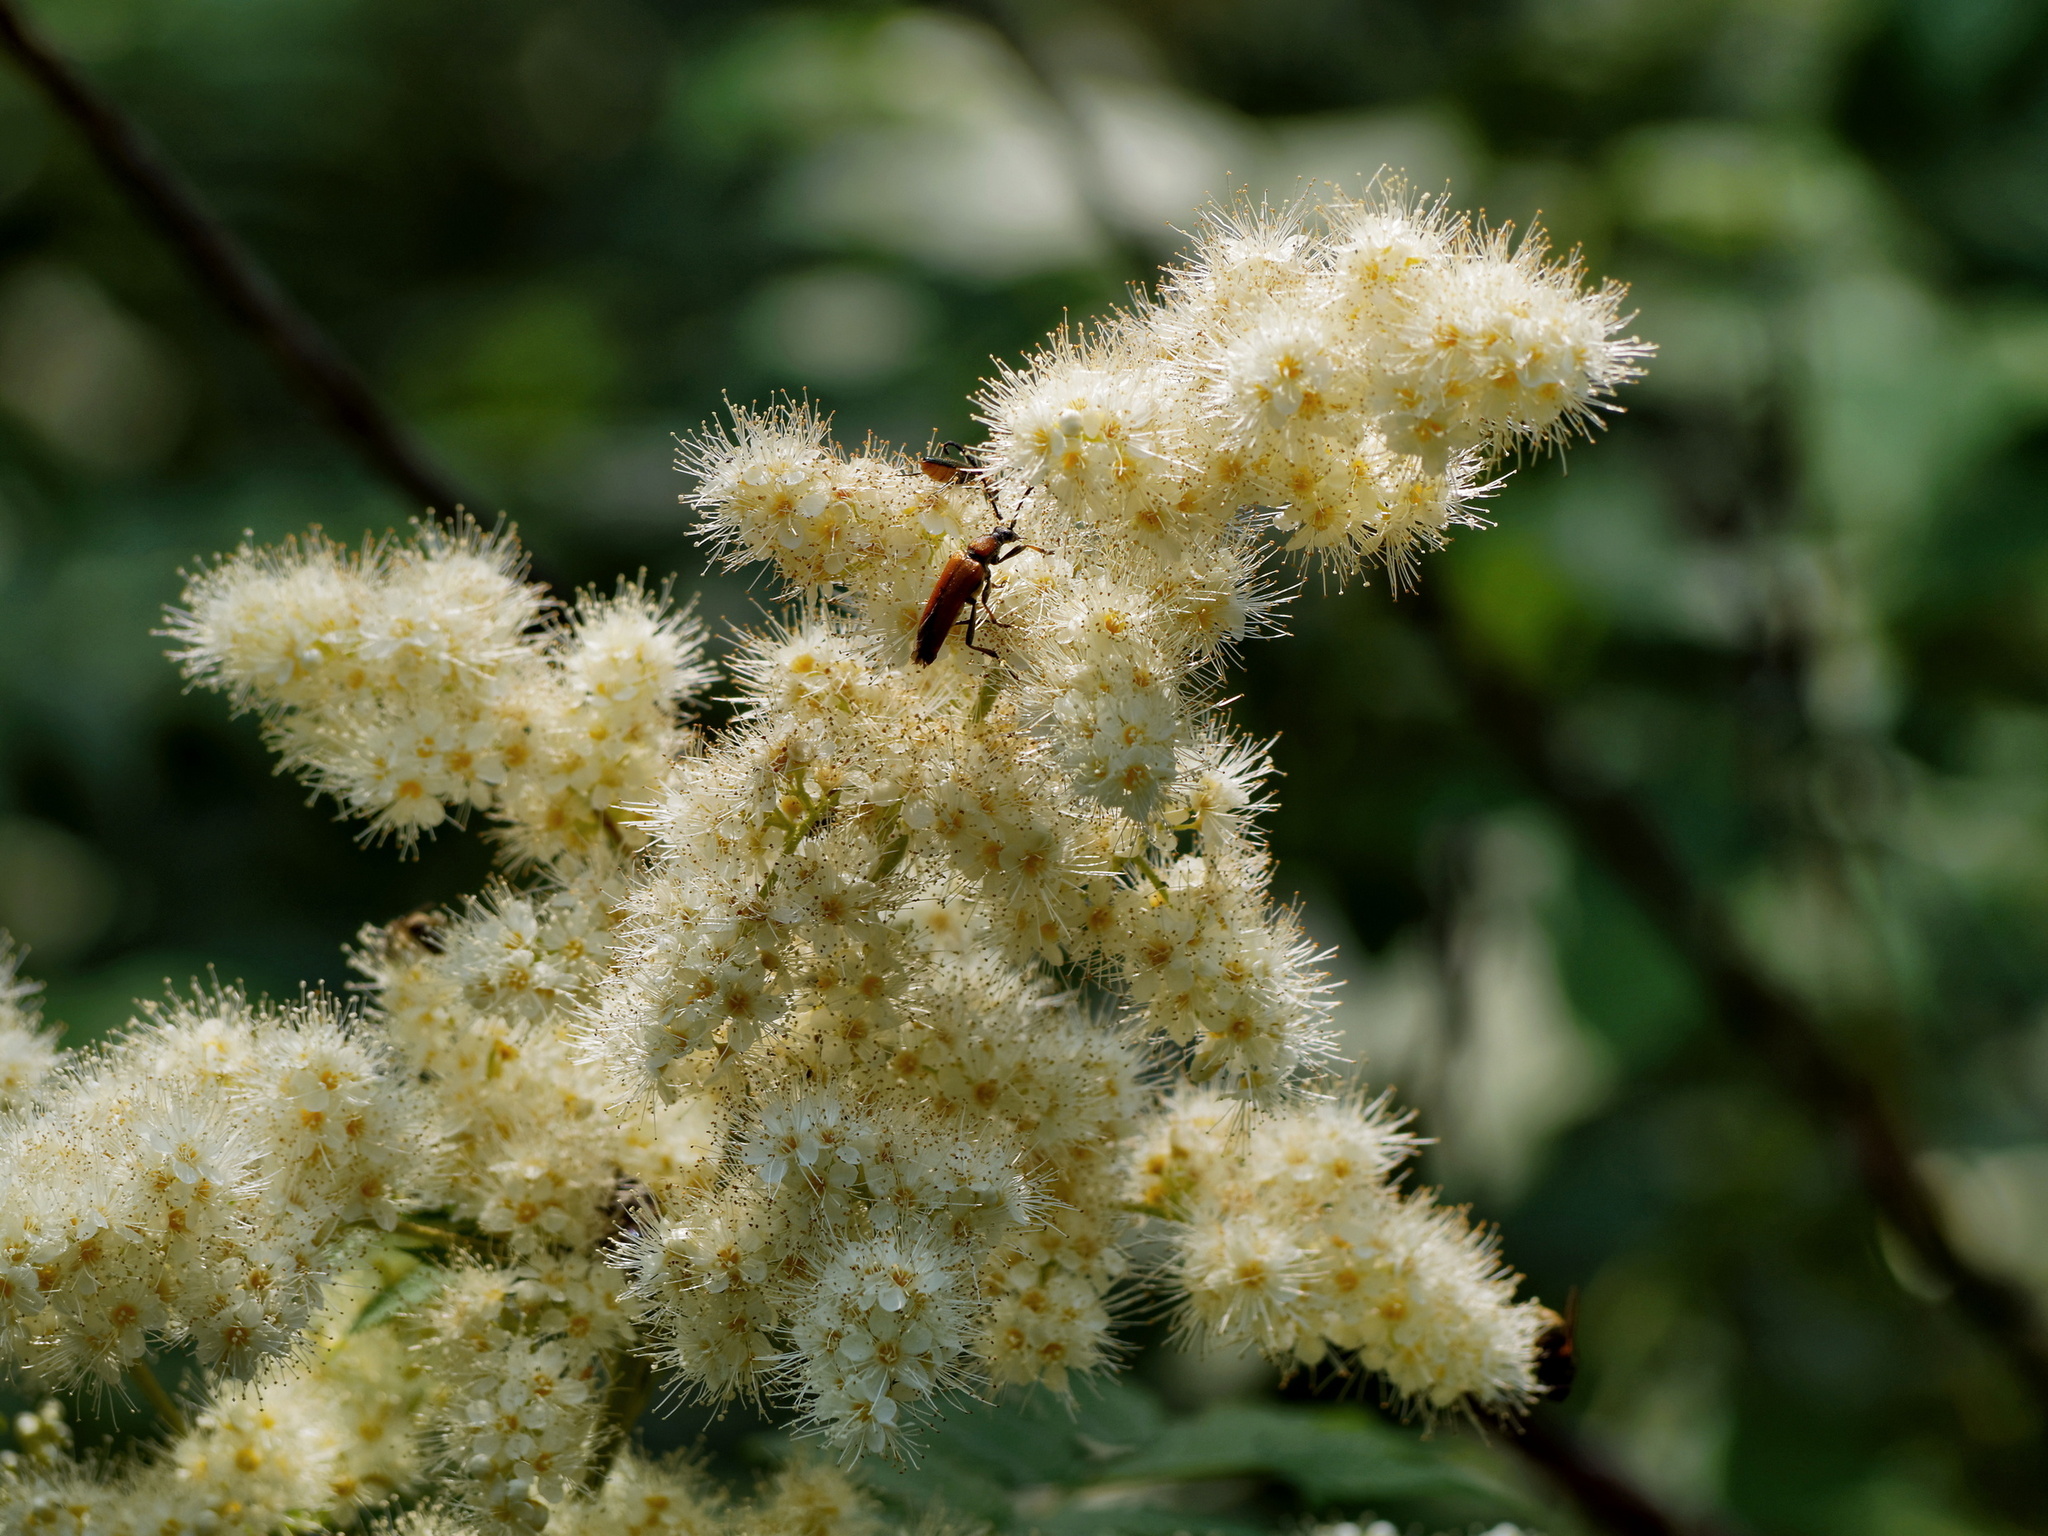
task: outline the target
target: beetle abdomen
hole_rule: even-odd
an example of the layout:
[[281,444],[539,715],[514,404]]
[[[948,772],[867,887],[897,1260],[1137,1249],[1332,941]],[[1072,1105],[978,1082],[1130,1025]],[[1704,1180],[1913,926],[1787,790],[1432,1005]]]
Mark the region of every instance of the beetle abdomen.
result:
[[913,655],[918,663],[927,665],[934,661],[961,612],[987,576],[987,567],[964,554],[954,554],[942,570],[921,613]]

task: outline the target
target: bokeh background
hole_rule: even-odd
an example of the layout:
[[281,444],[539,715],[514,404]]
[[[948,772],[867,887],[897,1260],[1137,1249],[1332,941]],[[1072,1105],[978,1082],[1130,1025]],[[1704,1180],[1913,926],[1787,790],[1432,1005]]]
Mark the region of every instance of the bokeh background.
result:
[[[1587,782],[1643,796],[1757,953],[1907,1110],[1965,1252],[2048,1293],[2048,11],[2038,0],[1026,0],[987,9],[693,0],[39,0],[48,33],[149,126],[443,461],[567,583],[671,572],[718,624],[753,622],[768,595],[704,573],[678,506],[670,439],[734,400],[807,389],[849,438],[971,437],[974,383],[1062,319],[1099,312],[1176,249],[1201,202],[1240,189],[1281,200],[1390,165],[1496,220],[1543,223],[1632,290],[1657,362],[1598,445],[1528,465],[1424,579],[1471,643],[1552,704],[1553,747]],[[1237,718],[1280,739],[1279,882],[1340,957],[1347,1041],[1441,1139],[1424,1174],[1501,1226],[1508,1255],[1553,1302],[1580,1287],[1580,1390],[1546,1415],[1679,1517],[1739,1530],[1929,1536],[2044,1528],[2043,1423],[1998,1354],[1950,1316],[1866,1202],[1845,1153],[1724,1030],[1671,950],[1487,743],[1413,617],[1379,585],[1298,599],[1291,638],[1246,656]],[[316,523],[347,540],[414,514],[315,423],[21,81],[0,69],[0,909],[76,1043],[120,1026],[134,998],[212,971],[274,995],[348,982],[340,951],[358,927],[475,889],[487,865],[478,839],[443,834],[412,861],[369,847],[272,771],[253,724],[183,692],[152,631],[186,563]],[[1315,1441],[1283,1405],[1358,1387],[1277,1386],[1254,1366],[1177,1355],[1152,1333],[1136,1386],[1080,1426],[1035,1408],[967,1423],[912,1483],[1013,1530],[1293,1529],[1310,1514],[1387,1514],[1399,1524],[1518,1517],[1561,1531],[1583,1518],[1495,1437],[1322,1416]],[[1154,1460],[1168,1489],[1085,1490],[1090,1453],[1140,1422],[1240,1427],[1207,1461],[1194,1430]],[[1345,1480],[1346,1457],[1370,1441],[1384,1465],[1456,1464],[1463,1482]],[[660,1431],[731,1461],[757,1441],[699,1418]],[[1279,1436],[1259,1476],[1237,1475],[1258,1433]]]

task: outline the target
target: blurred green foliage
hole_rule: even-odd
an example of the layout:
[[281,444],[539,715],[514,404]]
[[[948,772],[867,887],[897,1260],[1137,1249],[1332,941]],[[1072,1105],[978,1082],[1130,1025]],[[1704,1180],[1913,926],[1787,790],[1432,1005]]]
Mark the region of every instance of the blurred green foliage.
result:
[[[1659,359],[1598,446],[1528,466],[1491,505],[1499,522],[1425,567],[1460,624],[1555,705],[1559,749],[1587,778],[1645,796],[1774,972],[1809,997],[1921,1128],[1961,1243],[1984,1264],[2048,1288],[2048,4],[2023,0],[1023,0],[993,10],[635,0],[41,0],[50,33],[141,118],[478,497],[515,518],[548,573],[571,584],[674,571],[716,619],[749,622],[767,595],[703,573],[676,505],[667,434],[771,389],[809,389],[850,437],[972,436],[966,397],[989,362],[1114,301],[1211,193],[1275,196],[1392,164],[1497,220],[1543,220],[1596,271],[1628,279]],[[1547,1298],[1582,1285],[1581,1390],[1554,1414],[1671,1508],[1764,1531],[1995,1532],[2048,1522],[2039,1418],[1997,1356],[1937,1307],[1861,1196],[1850,1160],[1706,1014],[1692,977],[1475,733],[1425,640],[1379,587],[1297,600],[1291,639],[1246,656],[1238,719],[1280,739],[1279,877],[1341,956],[1348,1041],[1442,1139],[1425,1172],[1502,1226],[1506,1252]],[[272,773],[253,726],[183,693],[150,633],[184,563],[316,523],[350,539],[410,515],[305,413],[19,81],[0,76],[0,915],[25,942],[74,1043],[119,1027],[131,999],[214,968],[269,993],[347,984],[339,950],[358,926],[473,890],[488,862],[476,839],[443,835],[412,862],[366,848]],[[1235,1529],[1336,1509],[1454,1522],[1522,1513],[1531,1488],[1499,1441],[1385,1428],[1358,1410],[1277,1406],[1267,1378],[1151,1345],[1139,1375],[1069,1421],[1040,1404],[970,1414],[911,1484],[1020,1531]],[[662,1430],[743,1462],[749,1426],[684,1418]],[[1100,1490],[1182,1482],[1181,1502]]]

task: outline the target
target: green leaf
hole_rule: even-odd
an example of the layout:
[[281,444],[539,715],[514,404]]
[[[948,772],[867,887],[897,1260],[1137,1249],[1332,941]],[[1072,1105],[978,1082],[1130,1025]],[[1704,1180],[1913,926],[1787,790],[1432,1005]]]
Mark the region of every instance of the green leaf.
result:
[[1259,1536],[1270,1529],[1254,1522],[1224,1518],[1190,1510],[1159,1507],[1134,1506],[1107,1508],[1066,1508],[1028,1523],[1028,1529],[1037,1536]]
[[940,1450],[926,1450],[914,1466],[897,1466],[876,1458],[866,1458],[852,1470],[857,1481],[893,1509],[907,1516],[911,1524],[932,1510],[1004,1530],[1014,1523],[1016,1512],[1010,1489],[984,1472]]
[[[1250,1490],[1177,1489],[1174,1484],[1278,1483],[1294,1490],[1304,1508],[1423,1521],[1435,1529],[1506,1519],[1550,1524],[1552,1515],[1475,1463],[1482,1449],[1456,1436],[1430,1442],[1358,1408],[1244,1404],[1217,1407],[1195,1418],[1172,1420],[1154,1395],[1126,1379],[1078,1383],[1072,1402],[1045,1392],[1013,1393],[940,1419],[923,1434],[913,1467],[865,1459],[853,1475],[910,1523],[935,1510],[1005,1531],[1057,1536],[1246,1536],[1259,1526],[1251,1508],[1235,1508]],[[750,1440],[769,1462],[782,1461],[794,1450],[782,1436]]]
[[[1019,1509],[1019,1490],[1084,1488],[1111,1460],[1153,1440],[1167,1421],[1154,1396],[1124,1379],[1077,1379],[1071,1402],[1046,1391],[1010,1392],[991,1404],[974,1404],[943,1417],[920,1436],[916,1465],[899,1467],[873,1458],[860,1462],[853,1475],[888,1505],[914,1519],[935,1508],[1003,1530],[1024,1529],[1074,1536],[1129,1530],[1142,1536],[1154,1530],[1240,1536],[1240,1527],[1154,1509],[1069,1509],[1060,1498],[1046,1515],[1027,1517]],[[749,1450],[771,1464],[786,1460],[797,1448],[784,1436],[759,1434],[748,1441]]]
[[1168,1415],[1157,1397],[1126,1377],[1076,1378],[1071,1405],[1044,1393],[1035,1398],[1035,1410],[1067,1420],[1078,1444],[1091,1459],[1097,1461],[1151,1444],[1169,1425]]
[[1448,1445],[1422,1441],[1357,1409],[1242,1405],[1218,1407],[1194,1419],[1174,1423],[1148,1445],[1101,1468],[1096,1477],[1103,1482],[1191,1481],[1250,1476],[1270,1478],[1292,1485],[1309,1506],[1374,1507],[1386,1501],[1446,1501],[1506,1513],[1532,1513],[1528,1499],[1461,1460]]
[[351,1327],[350,1332],[357,1333],[376,1326],[423,1303],[445,1284],[449,1272],[437,1266],[421,1263],[388,1284],[367,1303]]

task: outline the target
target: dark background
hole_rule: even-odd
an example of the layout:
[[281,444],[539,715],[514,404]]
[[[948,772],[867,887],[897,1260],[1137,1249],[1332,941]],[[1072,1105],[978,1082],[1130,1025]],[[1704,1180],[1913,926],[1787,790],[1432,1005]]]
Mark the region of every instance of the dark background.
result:
[[[2029,0],[1125,0],[980,10],[579,0],[44,0],[34,11],[58,44],[141,119],[490,513],[502,508],[558,581],[675,573],[715,619],[748,622],[765,595],[699,572],[668,441],[734,399],[807,388],[849,438],[970,437],[974,383],[1062,319],[1100,311],[1174,248],[1199,203],[1241,187],[1279,199],[1390,164],[1498,220],[1543,220],[1597,272],[1625,278],[1660,357],[1600,443],[1528,465],[1490,506],[1500,525],[1425,563],[1424,579],[1474,646],[1551,704],[1552,745],[1584,781],[1640,794],[1735,913],[1760,962],[1820,1010],[1842,1050],[1906,1106],[1966,1254],[2043,1289],[2048,1280],[2048,8]],[[1280,886],[1341,955],[1348,1041],[1442,1139],[1424,1172],[1502,1227],[1507,1254],[1553,1302],[1581,1286],[1581,1390],[1551,1415],[1673,1511],[1750,1529],[1932,1536],[2042,1527],[2041,1421],[1997,1352],[1924,1297],[1932,1288],[1873,1215],[1842,1149],[1718,1023],[1684,965],[1488,744],[1413,618],[1378,585],[1297,600],[1291,639],[1253,649],[1234,684],[1245,729],[1278,734]],[[315,523],[348,540],[413,514],[314,421],[26,86],[0,69],[0,909],[76,1043],[120,1025],[132,999],[207,970],[273,993],[347,982],[340,951],[358,926],[474,890],[487,865],[478,839],[444,834],[408,863],[314,808],[213,696],[186,696],[151,633],[185,563]],[[1157,1353],[1144,1370],[1180,1411],[1268,1391],[1258,1373]]]

